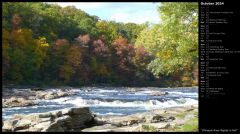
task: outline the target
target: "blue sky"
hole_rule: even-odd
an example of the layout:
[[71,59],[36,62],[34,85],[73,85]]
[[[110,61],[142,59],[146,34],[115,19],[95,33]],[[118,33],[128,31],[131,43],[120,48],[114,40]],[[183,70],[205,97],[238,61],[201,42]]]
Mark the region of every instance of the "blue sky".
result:
[[141,24],[146,22],[147,21],[151,23],[159,23],[160,19],[159,14],[157,11],[157,7],[161,4],[159,3],[145,2],[58,2],[54,4],[57,4],[63,7],[70,6],[75,6],[75,7],[84,11],[91,15],[95,15],[99,17],[100,19],[105,20],[113,20],[119,22],[125,22],[123,23],[131,22]]

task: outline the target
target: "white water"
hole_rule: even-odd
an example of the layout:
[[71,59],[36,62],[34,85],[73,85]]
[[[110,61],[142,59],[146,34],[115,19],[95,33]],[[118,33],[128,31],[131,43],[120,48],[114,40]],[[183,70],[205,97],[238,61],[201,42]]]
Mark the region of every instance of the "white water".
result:
[[63,98],[52,100],[48,100],[45,102],[55,102],[59,104],[73,104],[74,106],[81,107],[101,106],[108,107],[142,107],[150,109],[161,108],[169,107],[182,106],[197,104],[198,102],[199,101],[189,98],[181,98],[174,100],[170,100],[162,102],[157,100],[138,101],[126,102],[121,101],[117,100],[109,102],[105,101],[101,101],[96,99],[84,99],[80,97],[74,99],[70,98]]
[[[57,99],[49,100],[35,100],[39,104],[36,106],[24,107],[4,108],[2,109],[3,115],[2,113],[3,118],[7,118],[14,114],[24,114],[44,112],[66,108],[71,107],[90,107],[91,111],[99,115],[126,115],[141,112],[143,112],[147,110],[163,108],[181,106],[194,105],[198,104],[198,89],[175,89],[167,88],[169,89],[147,88],[140,88],[135,92],[130,92],[125,88],[121,87],[121,88],[105,88],[87,87],[79,89],[76,88],[69,91],[72,92],[77,93],[77,95],[65,97]],[[163,96],[150,96],[151,92],[162,91],[170,93]],[[51,91],[57,92],[57,89],[48,89]],[[27,91],[28,89],[24,89]]]

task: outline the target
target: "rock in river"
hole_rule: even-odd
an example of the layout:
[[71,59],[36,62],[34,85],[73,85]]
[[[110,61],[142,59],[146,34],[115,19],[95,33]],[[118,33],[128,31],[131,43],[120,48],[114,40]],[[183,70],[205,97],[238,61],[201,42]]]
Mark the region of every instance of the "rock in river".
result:
[[43,91],[45,89],[39,88],[31,88],[31,91]]
[[157,91],[159,92],[153,92],[149,95],[154,96],[160,96],[167,95],[169,93],[167,92],[163,92]]
[[71,92],[57,91],[58,92],[48,91],[49,92],[45,91],[37,91],[36,94],[36,98],[40,99],[44,99],[48,100],[55,99],[62,97],[71,96],[69,95],[73,95],[75,94]]
[[28,100],[23,98],[20,98],[12,97],[8,99],[2,99],[3,107],[3,108],[10,107],[20,107],[31,106],[36,105],[32,100]]

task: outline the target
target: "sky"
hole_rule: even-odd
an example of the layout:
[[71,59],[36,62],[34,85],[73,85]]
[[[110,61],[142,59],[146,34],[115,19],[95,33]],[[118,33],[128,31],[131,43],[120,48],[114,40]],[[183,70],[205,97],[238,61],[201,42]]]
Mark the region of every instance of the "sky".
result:
[[117,22],[122,22],[126,23],[131,22],[135,23],[140,24],[147,22],[147,21],[151,23],[159,23],[160,19],[159,14],[157,10],[157,7],[161,4],[158,2],[131,2],[56,2],[53,4],[57,4],[63,7],[70,6],[74,5],[73,6],[86,12],[90,15],[94,15],[99,17],[100,19],[105,20],[113,20]]

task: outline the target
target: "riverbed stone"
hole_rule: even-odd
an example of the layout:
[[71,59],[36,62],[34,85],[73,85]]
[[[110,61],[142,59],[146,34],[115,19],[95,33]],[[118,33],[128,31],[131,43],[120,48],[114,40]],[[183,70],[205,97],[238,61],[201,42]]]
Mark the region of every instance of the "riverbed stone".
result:
[[49,100],[57,98],[53,93],[49,93],[51,94],[46,94],[44,97],[44,99]]
[[57,95],[59,97],[64,97],[70,95],[66,92],[58,92]]
[[15,131],[23,129],[28,129],[29,128],[31,124],[31,120],[23,119],[19,120],[14,126],[14,130],[12,131]]
[[3,99],[3,106],[2,104],[3,108],[10,107],[19,107],[32,106],[37,104],[35,103],[31,100],[28,100],[24,98],[10,97],[12,98],[7,99]]
[[164,92],[156,91],[149,94],[152,96],[161,96],[169,94],[168,92]]
[[75,94],[72,92],[58,91],[55,92],[51,91],[37,91],[36,94],[36,98],[40,99],[44,99],[48,100],[55,99],[68,96],[73,95]]

